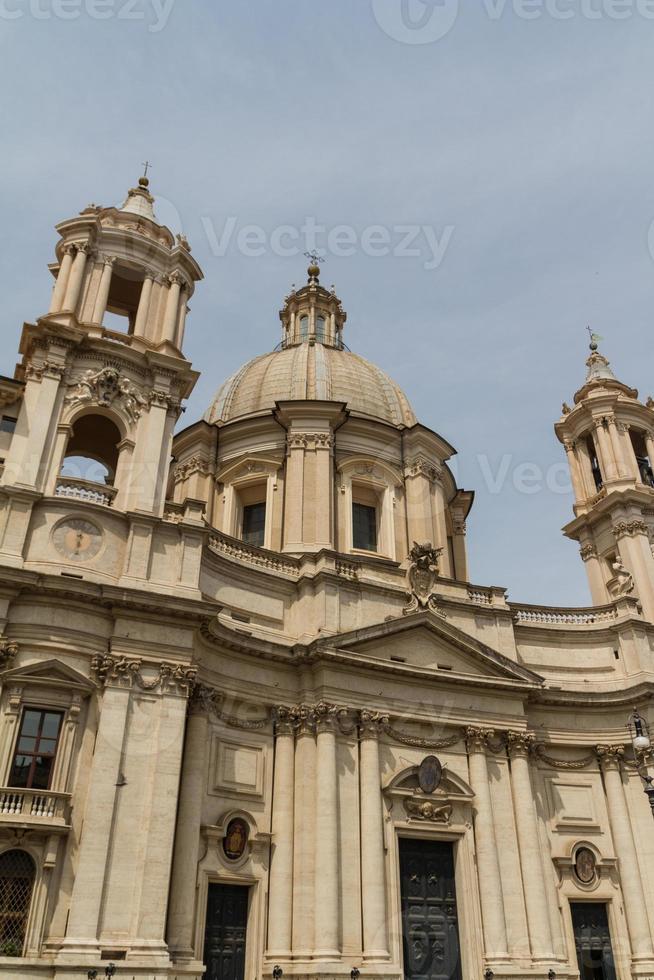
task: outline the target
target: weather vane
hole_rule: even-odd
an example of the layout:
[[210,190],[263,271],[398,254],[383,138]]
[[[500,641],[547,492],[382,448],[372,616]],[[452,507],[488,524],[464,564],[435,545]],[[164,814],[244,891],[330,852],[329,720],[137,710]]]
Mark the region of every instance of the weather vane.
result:
[[312,263],[316,264],[324,262],[324,257],[320,256],[315,249],[314,250],[305,252],[304,254],[306,258],[310,260]]
[[152,166],[150,162],[146,160],[142,165],[144,166],[144,173],[143,175],[146,179],[148,175],[148,170],[152,168],[150,167]]
[[597,350],[598,345],[601,340],[603,340],[602,336],[594,332],[589,325],[587,328],[590,338],[590,344],[591,350]]

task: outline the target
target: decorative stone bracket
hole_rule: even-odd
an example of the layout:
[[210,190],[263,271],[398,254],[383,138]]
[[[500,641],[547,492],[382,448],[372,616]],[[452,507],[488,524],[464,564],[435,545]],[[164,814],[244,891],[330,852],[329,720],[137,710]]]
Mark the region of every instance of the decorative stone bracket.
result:
[[9,669],[12,667],[19,648],[18,643],[14,641],[3,638],[0,641],[0,671],[4,671]]

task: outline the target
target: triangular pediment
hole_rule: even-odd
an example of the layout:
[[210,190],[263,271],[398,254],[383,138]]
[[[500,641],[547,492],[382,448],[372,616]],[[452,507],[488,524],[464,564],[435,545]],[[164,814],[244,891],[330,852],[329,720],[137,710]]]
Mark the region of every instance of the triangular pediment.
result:
[[45,661],[39,661],[2,672],[1,679],[3,684],[26,684],[64,688],[70,690],[88,692],[95,688],[94,682],[69,666],[55,659],[50,659]]
[[386,662],[400,669],[409,668],[432,672],[443,679],[465,679],[471,682],[504,684],[509,683],[539,687],[545,682],[539,675],[496,651],[431,612],[420,612],[412,615],[330,638],[321,642],[321,646],[369,660]]

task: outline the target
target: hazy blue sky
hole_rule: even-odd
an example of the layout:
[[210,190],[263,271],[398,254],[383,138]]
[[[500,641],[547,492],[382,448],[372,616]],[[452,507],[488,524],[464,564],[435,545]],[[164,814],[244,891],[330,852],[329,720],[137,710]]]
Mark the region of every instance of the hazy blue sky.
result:
[[[203,374],[182,424],[201,415],[215,388],[246,359],[273,347],[279,339],[278,311],[291,283],[304,281],[303,243],[274,232],[285,225],[351,226],[328,250],[322,281],[335,284],[348,312],[347,343],[385,368],[406,390],[420,419],[456,445],[459,483],[478,492],[468,528],[472,581],[507,585],[514,600],[575,605],[589,602],[582,562],[559,528],[571,517],[571,496],[547,488],[545,477],[534,494],[519,491],[520,466],[529,462],[560,481],[565,456],[553,433],[553,422],[584,378],[588,322],[605,338],[602,347],[620,378],[650,393],[654,264],[647,241],[654,214],[653,3],[649,0],[477,0],[459,8],[455,0],[234,0],[0,0],[3,153],[2,222],[5,238],[0,273],[4,310],[2,373],[12,373],[21,323],[47,310],[55,223],[90,203],[120,203],[147,156],[160,220],[187,234],[206,277],[193,298],[186,351]],[[250,224],[264,229],[265,245],[244,247],[242,229]],[[405,226],[416,226],[413,256],[400,255]],[[279,255],[279,246],[296,245],[300,255]],[[346,257],[343,242],[356,233],[357,243]]]

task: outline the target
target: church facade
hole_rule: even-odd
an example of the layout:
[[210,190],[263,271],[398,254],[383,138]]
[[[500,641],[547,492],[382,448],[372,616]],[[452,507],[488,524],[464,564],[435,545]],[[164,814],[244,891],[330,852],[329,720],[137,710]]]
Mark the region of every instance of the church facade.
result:
[[278,348],[251,361],[222,385],[203,419],[175,433],[180,412],[198,377],[183,352],[187,306],[202,275],[187,241],[158,223],[146,177],[119,208],[91,206],[58,226],[51,310],[23,328],[15,377],[0,379],[0,975],[23,980],[73,980],[104,975],[143,980],[262,980],[273,977],[443,980],[654,979],[654,807],[645,791],[652,761],[648,733],[654,677],[654,404],[617,379],[593,340],[585,381],[555,425],[575,488],[574,515],[563,531],[579,544],[593,598],[589,608],[553,608],[515,603],[502,588],[469,582],[465,525],[474,494],[457,486],[448,464],[454,447],[417,420],[406,396],[383,371],[346,348],[344,306],[312,260],[306,284],[285,297]]

